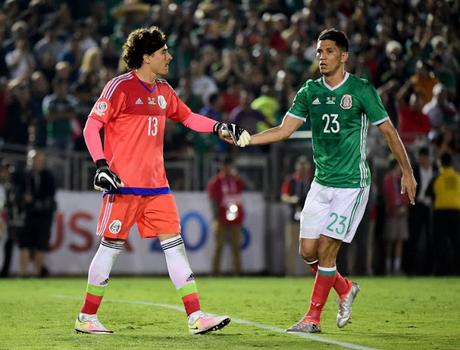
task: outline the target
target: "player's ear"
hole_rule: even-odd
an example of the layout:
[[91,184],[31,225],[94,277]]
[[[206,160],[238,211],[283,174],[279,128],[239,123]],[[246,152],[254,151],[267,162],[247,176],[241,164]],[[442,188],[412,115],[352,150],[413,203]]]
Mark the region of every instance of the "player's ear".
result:
[[341,54],[341,62],[344,63],[348,60],[348,52],[344,51]]
[[150,55],[146,54],[144,54],[143,57],[143,62],[148,63],[150,63]]

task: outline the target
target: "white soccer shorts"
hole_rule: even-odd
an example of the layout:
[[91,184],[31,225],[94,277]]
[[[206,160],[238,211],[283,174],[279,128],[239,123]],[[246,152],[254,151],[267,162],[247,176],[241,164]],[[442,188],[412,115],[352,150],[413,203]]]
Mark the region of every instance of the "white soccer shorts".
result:
[[309,191],[301,214],[300,225],[300,238],[313,239],[318,239],[321,234],[327,236],[340,240],[347,243],[351,242],[354,236],[365,211],[369,195],[370,186],[362,188],[339,188],[329,187],[321,185],[314,180]]

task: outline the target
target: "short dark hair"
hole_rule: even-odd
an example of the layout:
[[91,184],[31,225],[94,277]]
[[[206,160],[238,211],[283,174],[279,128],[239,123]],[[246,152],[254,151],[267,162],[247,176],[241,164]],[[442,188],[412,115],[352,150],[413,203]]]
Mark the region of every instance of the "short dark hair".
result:
[[225,166],[225,165],[229,166],[233,165],[234,162],[232,156],[227,154],[227,156],[226,154],[222,160],[222,165]]
[[141,67],[143,62],[143,55],[145,54],[150,55],[163,47],[166,43],[166,36],[156,25],[151,27],[138,29],[131,32],[123,46],[122,58],[129,69],[136,69]]
[[429,148],[424,146],[419,149],[418,154],[420,156],[429,156]]
[[330,40],[335,42],[338,47],[342,50],[348,53],[349,47],[348,39],[344,32],[338,30],[334,28],[330,28],[322,31],[319,36],[317,40]]
[[452,164],[452,157],[450,153],[445,152],[445,153],[442,154],[440,158],[441,164],[442,166],[446,167],[450,167]]

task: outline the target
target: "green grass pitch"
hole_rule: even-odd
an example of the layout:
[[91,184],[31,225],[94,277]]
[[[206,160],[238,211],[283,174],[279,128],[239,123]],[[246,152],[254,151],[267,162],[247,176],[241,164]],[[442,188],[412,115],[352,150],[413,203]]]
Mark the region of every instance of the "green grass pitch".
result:
[[225,330],[202,336],[188,335],[184,313],[173,307],[181,308],[179,297],[168,278],[162,277],[123,278],[114,276],[111,280],[99,313],[100,320],[108,327],[115,330],[115,335],[92,335],[76,334],[73,329],[74,321],[80,307],[86,285],[86,278],[12,279],[0,281],[0,314],[2,322],[0,329],[0,349],[172,349],[281,349],[389,349],[393,350],[460,349],[460,278],[354,278],[361,285],[361,291],[354,305],[352,323],[343,329],[338,329],[335,324],[336,307],[335,292],[331,290],[331,295],[323,313],[322,328],[323,332],[311,339],[288,334],[282,331],[300,318],[305,312],[311,289],[313,278],[266,278],[262,277],[228,278],[201,277],[197,279],[203,310],[212,313],[229,315],[234,319]]

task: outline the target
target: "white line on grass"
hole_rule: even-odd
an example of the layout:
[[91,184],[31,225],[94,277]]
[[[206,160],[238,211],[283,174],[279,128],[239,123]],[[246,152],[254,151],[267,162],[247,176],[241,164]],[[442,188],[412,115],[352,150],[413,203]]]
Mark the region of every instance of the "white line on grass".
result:
[[[232,322],[239,324],[250,326],[275,332],[305,338],[314,341],[336,345],[345,348],[356,350],[376,350],[378,349],[366,347],[359,345],[351,343],[343,342],[332,339],[326,338],[322,336],[304,333],[286,333],[285,329],[280,328],[260,323],[244,320],[232,318]],[[109,302],[114,303],[138,305],[144,305],[163,308],[172,310],[177,311],[183,313],[184,311],[183,307],[167,304],[156,303],[145,301],[116,300],[105,300],[105,302]],[[77,297],[65,295],[51,295],[51,297],[58,298],[66,299],[81,300],[81,297]]]

